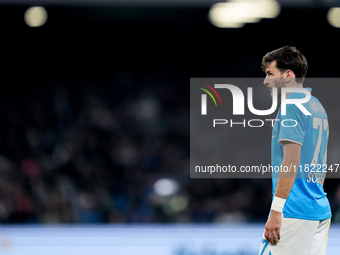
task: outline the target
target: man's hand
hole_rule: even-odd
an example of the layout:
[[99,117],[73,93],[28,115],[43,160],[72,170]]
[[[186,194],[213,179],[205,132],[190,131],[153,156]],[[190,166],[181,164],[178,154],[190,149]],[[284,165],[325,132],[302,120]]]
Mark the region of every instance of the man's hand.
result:
[[282,213],[278,212],[272,210],[270,215],[265,226],[265,233],[264,233],[266,240],[272,244],[272,245],[276,245],[280,239],[280,231],[282,223]]
[[[293,142],[283,142],[283,149],[284,157],[281,165],[283,169],[297,169],[300,163],[301,145]],[[282,213],[272,210],[265,227],[265,237],[270,244],[276,245],[280,239],[280,233],[282,222]],[[283,171],[279,173],[279,176],[275,192],[275,196],[283,199],[287,199],[294,183],[297,172],[292,170],[287,172]]]

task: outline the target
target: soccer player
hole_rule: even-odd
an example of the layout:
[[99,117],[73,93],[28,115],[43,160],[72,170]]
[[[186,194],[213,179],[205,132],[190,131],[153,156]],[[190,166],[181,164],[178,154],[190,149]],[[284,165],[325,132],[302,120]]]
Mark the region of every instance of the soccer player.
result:
[[[261,255],[269,254],[276,255],[325,255],[326,251],[331,214],[330,205],[323,188],[325,174],[317,172],[315,167],[324,166],[327,162],[327,147],[329,132],[327,115],[323,107],[317,98],[311,96],[310,100],[300,106],[296,104],[286,104],[286,115],[282,114],[282,103],[278,112],[272,133],[271,164],[286,170],[272,176],[273,198],[270,213],[266,223],[259,253]],[[266,54],[262,60],[262,68],[266,75],[264,83],[272,93],[276,90],[279,97],[285,88],[302,88],[302,91],[287,93],[287,99],[300,100],[307,96],[303,92],[303,82],[308,68],[307,61],[303,54],[294,47],[285,46]],[[311,115],[306,114],[301,111],[302,105]],[[310,88],[304,88],[311,91]]]

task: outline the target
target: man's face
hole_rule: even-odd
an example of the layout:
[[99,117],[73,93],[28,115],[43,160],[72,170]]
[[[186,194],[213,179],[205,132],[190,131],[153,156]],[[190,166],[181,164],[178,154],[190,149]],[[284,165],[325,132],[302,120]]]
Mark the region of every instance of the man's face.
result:
[[281,94],[281,88],[285,86],[283,75],[280,71],[276,66],[276,60],[275,60],[271,62],[270,62],[265,70],[266,76],[264,80],[264,85],[269,89],[271,93],[271,97],[273,96],[272,92],[272,88],[276,87],[278,90],[278,96],[282,95]]

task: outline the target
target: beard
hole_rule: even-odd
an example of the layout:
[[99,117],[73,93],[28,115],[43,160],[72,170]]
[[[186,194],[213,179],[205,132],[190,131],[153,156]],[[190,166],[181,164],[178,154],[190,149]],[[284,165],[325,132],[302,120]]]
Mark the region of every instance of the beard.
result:
[[[275,84],[275,88],[277,88],[277,94],[279,101],[281,98],[281,88],[286,87],[287,82],[288,83],[285,78],[281,77],[280,78],[276,78],[275,81],[273,81]],[[269,96],[273,97],[273,93],[271,89],[271,95]]]

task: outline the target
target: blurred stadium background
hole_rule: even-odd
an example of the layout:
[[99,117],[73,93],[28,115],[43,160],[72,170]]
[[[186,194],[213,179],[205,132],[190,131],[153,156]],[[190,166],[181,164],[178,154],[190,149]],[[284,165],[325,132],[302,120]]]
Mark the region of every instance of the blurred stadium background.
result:
[[[259,4],[269,3],[265,10],[274,10],[271,14],[250,12],[250,19],[237,23],[219,19],[225,6],[216,6],[214,0],[146,0],[26,1],[0,1],[1,51],[0,96],[0,254],[27,254],[43,244],[26,238],[36,236],[40,240],[57,235],[67,247],[73,238],[79,247],[89,243],[79,243],[79,233],[98,233],[83,238],[96,241],[94,247],[102,246],[98,254],[108,254],[109,244],[99,240],[110,234],[127,238],[132,233],[159,233],[148,236],[152,239],[164,235],[175,241],[176,236],[170,233],[177,230],[192,241],[193,250],[169,246],[168,252],[157,250],[158,254],[257,254],[252,250],[235,250],[228,253],[227,246],[244,237],[237,231],[254,234],[256,250],[269,209],[271,196],[271,181],[267,179],[189,179],[189,77],[264,77],[259,63],[266,52],[285,45],[294,45],[306,55],[309,65],[308,77],[339,77],[339,36],[340,28],[339,0],[251,1]],[[337,179],[328,179],[325,184],[333,211],[332,240],[339,237],[340,207],[340,186]],[[263,163],[270,163],[270,136],[260,130],[255,136],[264,138],[262,143],[255,145],[249,144],[248,150],[263,150]],[[339,123],[330,121],[332,148],[329,152],[334,164],[338,158],[340,148],[337,144]],[[121,250],[109,254],[133,254],[142,246],[152,248],[160,245],[151,243],[141,244],[136,234],[125,252]],[[191,239],[198,234],[199,229],[213,247],[217,239],[221,239],[217,250],[202,248]],[[340,88],[326,89],[319,88],[317,96],[327,101],[327,95],[339,93]],[[335,101],[331,110],[330,119],[336,117],[339,106]],[[45,247],[66,247],[55,241]],[[244,165],[252,155],[244,155]],[[228,231],[229,223],[237,229]],[[218,231],[216,239],[209,235]],[[219,223],[226,224],[223,232]],[[32,5],[44,7],[31,9]],[[236,14],[240,11],[234,9],[231,13]]]

